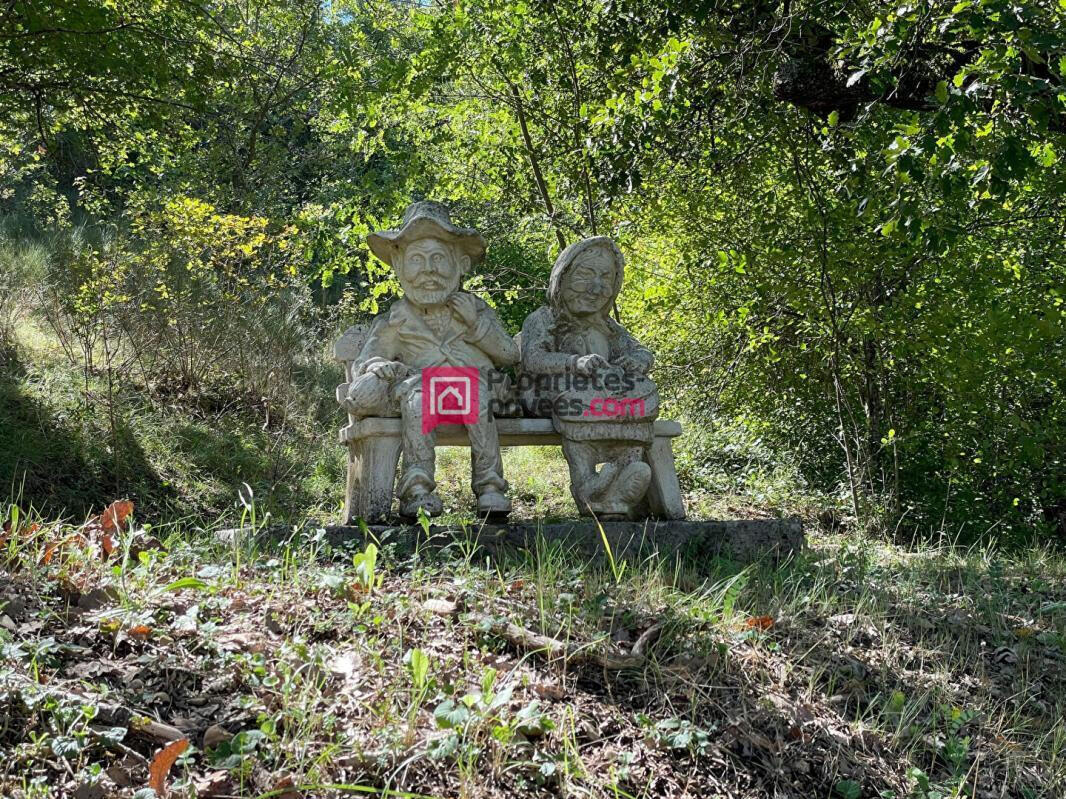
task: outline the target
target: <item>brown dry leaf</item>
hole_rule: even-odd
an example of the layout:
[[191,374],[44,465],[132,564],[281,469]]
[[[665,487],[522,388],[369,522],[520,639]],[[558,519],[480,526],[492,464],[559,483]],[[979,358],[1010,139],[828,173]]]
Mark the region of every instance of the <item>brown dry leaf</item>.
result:
[[205,731],[203,737],[203,748],[205,751],[216,747],[222,743],[230,740],[232,736],[224,727],[218,724],[214,724]]
[[166,780],[171,768],[180,755],[188,748],[189,742],[187,738],[182,739],[171,742],[157,753],[152,760],[149,769],[149,785],[159,797],[167,796]]
[[109,505],[98,519],[105,533],[115,533],[122,530],[126,521],[133,512],[134,508],[134,503],[129,500],[116,500]]
[[774,617],[767,615],[752,617],[746,620],[745,625],[745,629],[751,629],[768,630],[774,626]]
[[[12,534],[12,528],[10,519],[3,523],[2,528],[3,535],[0,535],[0,547],[5,546]],[[27,526],[22,527],[20,531],[16,531],[16,534],[21,531],[23,538],[29,538],[40,529],[40,524],[33,523]]]
[[264,652],[267,648],[267,643],[251,632],[225,631],[220,634],[216,640],[220,647],[229,651],[240,650],[254,652]]
[[51,542],[46,545],[45,550],[40,562],[43,566],[49,564],[60,551],[69,544],[76,543],[83,545],[88,543],[87,539],[79,533],[74,533],[60,540]]
[[201,797],[215,797],[233,795],[235,788],[233,781],[228,772],[222,771],[213,771],[195,780],[196,796]]
[[543,681],[533,683],[532,689],[540,698],[555,700],[555,701],[562,700],[566,695],[562,686],[555,682]]
[[108,533],[102,533],[100,540],[105,559],[113,553],[117,547],[117,543],[114,537]]
[[457,611],[457,607],[456,603],[448,600],[440,599],[428,599],[422,603],[423,610],[441,616],[451,616]]
[[44,565],[50,564],[55,554],[62,542],[53,542],[48,544],[47,543],[41,562]]
[[361,662],[357,650],[351,650],[339,654],[330,660],[328,667],[330,673],[340,679],[344,680],[354,677],[360,670]]
[[300,791],[296,790],[295,783],[291,776],[286,776],[277,782],[273,787],[273,791],[281,791],[276,795],[278,799],[302,799],[302,795]]

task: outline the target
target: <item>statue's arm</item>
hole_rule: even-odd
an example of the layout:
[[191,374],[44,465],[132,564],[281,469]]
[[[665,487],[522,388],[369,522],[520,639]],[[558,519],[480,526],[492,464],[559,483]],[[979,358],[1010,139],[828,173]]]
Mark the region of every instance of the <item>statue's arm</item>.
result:
[[616,362],[627,361],[637,368],[639,372],[646,375],[651,369],[654,363],[654,354],[640,343],[622,326],[612,322],[612,327],[616,336],[617,355]]
[[483,351],[493,362],[498,368],[517,364],[521,355],[513,339],[506,331],[493,309],[486,303],[479,300],[477,323],[467,340]]
[[536,374],[562,374],[573,370],[577,356],[553,351],[550,327],[550,313],[544,314],[542,309],[528,316],[523,326],[521,338],[522,346],[521,356],[523,369],[528,372]]
[[367,338],[357,359],[354,374],[359,375],[364,374],[370,366],[379,363],[395,361],[399,355],[399,346],[398,337],[394,329],[389,323],[389,314],[385,313],[376,318],[372,325]]

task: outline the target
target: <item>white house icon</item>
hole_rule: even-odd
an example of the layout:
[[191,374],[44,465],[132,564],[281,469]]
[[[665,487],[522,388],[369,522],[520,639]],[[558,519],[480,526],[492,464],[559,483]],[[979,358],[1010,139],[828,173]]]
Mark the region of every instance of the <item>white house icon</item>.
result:
[[[447,377],[433,377],[430,381],[430,388],[431,406],[437,415],[458,416],[466,415],[470,412],[471,382],[468,377],[451,376]],[[450,407],[445,407],[445,399],[450,397],[454,401]],[[438,392],[438,384],[442,384]]]

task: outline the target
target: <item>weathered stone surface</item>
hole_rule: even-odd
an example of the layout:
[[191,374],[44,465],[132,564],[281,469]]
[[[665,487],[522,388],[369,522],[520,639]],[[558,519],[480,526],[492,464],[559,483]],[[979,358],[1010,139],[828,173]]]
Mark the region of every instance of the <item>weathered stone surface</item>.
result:
[[[730,520],[651,520],[636,522],[602,522],[603,537],[596,523],[585,519],[551,523],[530,522],[468,527],[430,525],[428,537],[419,525],[371,525],[366,528],[376,542],[394,547],[401,553],[414,551],[417,547],[442,548],[457,541],[473,541],[489,554],[500,554],[534,548],[538,539],[571,548],[590,558],[605,556],[604,535],[615,558],[642,558],[655,554],[667,559],[679,554],[698,560],[719,556],[747,563],[762,558],[776,560],[801,552],[805,545],[802,519],[795,517],[778,519]],[[352,551],[364,547],[367,541],[360,526],[325,526],[316,536],[313,524],[295,531],[292,526],[276,525],[259,531],[255,537],[259,545],[272,546],[320,537],[328,549],[340,552],[346,560]],[[217,535],[228,541],[226,534],[233,531],[218,531]]]
[[613,240],[598,235],[567,246],[555,262],[549,281],[548,304],[532,313],[523,323],[520,386],[521,402],[526,415],[549,418],[559,435],[570,473],[571,492],[580,514],[608,520],[646,518],[649,508],[655,516],[680,520],[685,515],[668,442],[657,440],[652,429],[660,407],[657,386],[648,376],[654,356],[609,315],[623,283],[624,258]]
[[532,548],[538,539],[576,547],[588,555],[604,554],[603,537],[607,539],[614,557],[642,557],[654,553],[664,556],[683,554],[697,558],[721,556],[747,563],[765,557],[776,559],[800,552],[804,544],[802,520],[794,517],[783,519],[707,521],[670,520],[629,522],[602,522],[603,535],[595,522],[588,521],[556,523],[537,526],[519,524],[483,527],[478,536],[478,542],[490,550],[508,547]]
[[[687,521],[683,520],[652,520],[636,522],[602,521],[603,535],[595,522],[584,520],[546,524],[522,523],[483,526],[467,531],[441,526],[431,526],[428,540],[420,527],[375,526],[369,529],[379,538],[395,542],[400,548],[413,547],[418,543],[443,546],[465,536],[473,540],[490,554],[534,548],[538,539],[574,548],[587,557],[605,556],[603,537],[607,539],[615,558],[641,558],[655,554],[667,558],[680,554],[696,559],[723,557],[747,563],[763,558],[775,560],[799,553],[804,547],[803,521],[797,517],[779,519]],[[336,545],[346,541],[362,541],[360,527],[326,527],[329,540]]]

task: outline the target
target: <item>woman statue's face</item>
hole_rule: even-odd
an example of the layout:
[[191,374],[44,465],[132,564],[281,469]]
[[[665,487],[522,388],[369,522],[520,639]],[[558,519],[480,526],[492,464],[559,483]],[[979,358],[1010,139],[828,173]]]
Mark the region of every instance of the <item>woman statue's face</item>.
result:
[[595,247],[580,254],[563,278],[560,292],[563,304],[571,314],[579,316],[591,315],[605,311],[612,301],[615,282],[615,263],[609,252],[601,247]]

